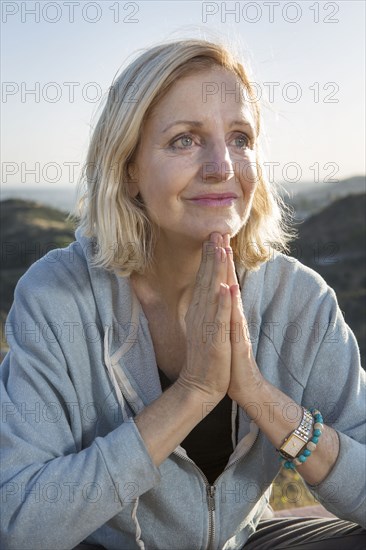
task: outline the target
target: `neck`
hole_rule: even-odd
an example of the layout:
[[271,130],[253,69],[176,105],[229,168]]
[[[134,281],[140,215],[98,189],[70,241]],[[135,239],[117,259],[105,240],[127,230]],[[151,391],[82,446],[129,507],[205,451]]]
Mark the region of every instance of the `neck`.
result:
[[164,241],[164,239],[159,239],[154,251],[154,261],[153,266],[142,275],[134,275],[133,280],[143,294],[144,299],[150,302],[158,301],[163,302],[166,307],[172,312],[186,311],[191,301],[195,284],[196,276],[201,262],[202,252],[202,243],[196,241],[192,242],[182,241],[173,243]]

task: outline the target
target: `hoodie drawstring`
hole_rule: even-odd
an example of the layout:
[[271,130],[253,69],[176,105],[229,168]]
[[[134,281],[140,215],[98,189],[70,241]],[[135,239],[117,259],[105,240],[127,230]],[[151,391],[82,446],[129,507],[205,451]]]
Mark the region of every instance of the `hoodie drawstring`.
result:
[[113,386],[116,393],[117,399],[122,411],[123,420],[124,422],[128,420],[128,416],[126,410],[125,401],[120,388],[117,382],[113,367],[111,363],[109,352],[109,328],[108,325],[105,329],[104,342],[104,361],[111,381]]
[[[123,387],[127,386],[128,395],[133,394],[134,401],[141,410],[143,408],[143,404],[134,391],[125,374],[122,370],[118,371],[114,369],[109,352],[109,326],[105,326],[104,345],[104,361],[111,381],[116,393],[117,399],[122,411],[123,422],[128,421],[129,417],[128,417],[125,405],[125,400],[122,393],[120,385]],[[135,540],[140,550],[145,550],[145,545],[141,538],[141,530],[137,516],[137,510],[139,502],[139,497],[137,497],[134,503],[131,516],[135,526]],[[117,377],[118,377],[120,384],[118,382]]]
[[232,411],[231,422],[232,442],[233,448],[234,450],[237,444],[237,434],[236,423],[238,411],[238,406],[236,402],[232,400]]
[[137,497],[134,504],[131,516],[135,524],[135,539],[138,546],[141,550],[145,550],[145,546],[144,542],[140,539],[141,533],[141,529],[138,521],[137,514],[137,510],[139,502],[139,497]]

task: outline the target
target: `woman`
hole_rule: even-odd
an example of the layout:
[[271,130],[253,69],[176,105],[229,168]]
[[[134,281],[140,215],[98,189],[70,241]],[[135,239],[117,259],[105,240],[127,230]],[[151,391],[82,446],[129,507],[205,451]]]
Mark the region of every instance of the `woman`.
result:
[[[360,548],[364,541],[365,499],[364,372],[360,369],[358,347],[339,310],[333,292],[317,274],[275,250],[288,240],[277,202],[260,169],[258,137],[260,126],[258,106],[243,66],[221,45],[193,40],[161,45],[142,54],[123,71],[113,86],[92,138],[86,165],[88,191],[75,244],[50,253],[30,268],[18,285],[6,329],[11,350],[3,362],[3,505],[2,524],[4,548],[74,548],[81,542],[110,549],[190,549],[283,548],[310,541],[311,548]],[[348,521],[259,521],[267,505],[270,486],[280,467],[279,455],[289,468],[297,468],[312,492],[332,512]]]

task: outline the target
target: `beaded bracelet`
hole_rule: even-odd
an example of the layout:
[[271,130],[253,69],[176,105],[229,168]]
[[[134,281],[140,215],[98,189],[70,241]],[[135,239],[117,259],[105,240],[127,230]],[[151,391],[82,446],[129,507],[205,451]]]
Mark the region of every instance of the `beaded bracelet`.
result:
[[287,469],[295,469],[295,466],[298,466],[305,462],[311,454],[315,450],[322,432],[323,426],[323,418],[321,414],[317,409],[314,408],[309,410],[314,418],[314,428],[313,432],[312,437],[306,445],[299,455],[292,460],[287,460],[280,456],[279,461],[284,462],[283,466]]

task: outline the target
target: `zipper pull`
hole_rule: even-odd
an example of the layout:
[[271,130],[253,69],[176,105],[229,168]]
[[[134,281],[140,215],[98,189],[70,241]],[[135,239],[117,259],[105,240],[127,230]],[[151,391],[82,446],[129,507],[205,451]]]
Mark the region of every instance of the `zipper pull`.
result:
[[210,511],[214,511],[215,509],[215,498],[216,486],[207,486],[207,496],[208,506]]

